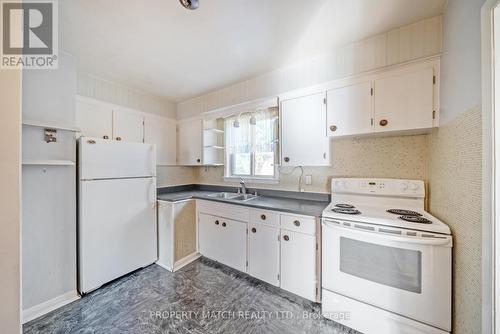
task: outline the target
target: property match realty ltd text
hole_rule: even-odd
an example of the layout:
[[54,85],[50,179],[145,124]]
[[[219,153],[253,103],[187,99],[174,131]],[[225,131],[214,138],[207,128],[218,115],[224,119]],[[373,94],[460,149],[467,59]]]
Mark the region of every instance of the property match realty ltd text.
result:
[[33,0],[24,2],[14,1],[0,0],[1,34],[1,56],[0,69],[58,69],[58,4],[57,0]]

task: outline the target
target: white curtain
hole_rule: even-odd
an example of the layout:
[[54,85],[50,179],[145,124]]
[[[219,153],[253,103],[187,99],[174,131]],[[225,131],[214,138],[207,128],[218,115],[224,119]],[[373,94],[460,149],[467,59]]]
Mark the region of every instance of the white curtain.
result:
[[[278,128],[277,115],[278,117],[277,108],[268,108],[260,110],[245,112],[241,114],[230,117],[225,120],[226,150],[229,170],[226,168],[226,175],[258,176],[267,177],[274,176],[274,148],[278,146],[276,141]],[[255,117],[256,125],[250,124],[251,116]],[[234,126],[235,121],[239,122],[239,127]]]

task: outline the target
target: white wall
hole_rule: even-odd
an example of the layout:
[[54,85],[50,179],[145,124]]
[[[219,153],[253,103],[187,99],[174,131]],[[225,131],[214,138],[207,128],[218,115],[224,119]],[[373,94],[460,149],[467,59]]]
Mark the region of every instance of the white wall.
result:
[[350,44],[323,55],[255,77],[245,81],[181,102],[177,106],[177,115],[179,119],[194,116],[204,112],[241,103],[248,101],[277,95],[292,90],[337,79],[388,66],[438,54],[441,52],[441,17],[437,16],[392,30],[355,43]]
[[79,95],[89,97],[145,112],[156,114],[174,119],[176,118],[176,107],[174,103],[153,95],[133,89],[115,82],[107,80],[86,73],[78,72],[77,93]]
[[470,110],[481,104],[481,26],[480,22],[481,16],[481,7],[485,0],[450,0],[446,6],[443,21],[443,47],[441,69],[441,102],[440,121],[442,125],[466,110]]
[[429,206],[430,212],[448,224],[454,236],[453,261],[453,333],[488,333],[487,328],[481,328],[482,304],[481,250],[482,246],[482,135],[481,84],[481,10],[484,0],[449,0],[443,16],[443,48],[441,64],[441,93],[440,128],[431,135],[429,149]]
[[0,128],[5,140],[0,141],[0,213],[0,325],[2,333],[21,333],[21,328],[21,260],[20,256],[21,236],[21,203],[20,198],[21,186],[20,182],[21,134],[21,71],[15,70],[0,70],[0,105],[1,115]]

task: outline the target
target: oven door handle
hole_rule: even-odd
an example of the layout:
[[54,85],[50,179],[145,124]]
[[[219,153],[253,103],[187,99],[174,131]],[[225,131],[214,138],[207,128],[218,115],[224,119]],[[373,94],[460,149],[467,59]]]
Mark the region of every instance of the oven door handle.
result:
[[323,224],[327,227],[341,231],[345,230],[362,235],[370,235],[376,234],[378,239],[379,238],[386,240],[407,243],[435,246],[452,246],[452,241],[451,237],[436,238],[414,237],[397,236],[389,235],[380,232],[374,231],[367,231],[356,229],[357,228],[342,227],[328,221],[323,220]]

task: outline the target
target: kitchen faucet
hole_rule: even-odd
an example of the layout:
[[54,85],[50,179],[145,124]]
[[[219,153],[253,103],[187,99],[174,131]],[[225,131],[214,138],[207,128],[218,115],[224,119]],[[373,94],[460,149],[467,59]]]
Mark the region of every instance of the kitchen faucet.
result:
[[245,183],[245,181],[241,176],[240,181],[240,187],[239,192],[240,190],[242,194],[246,194],[247,193],[247,189]]

